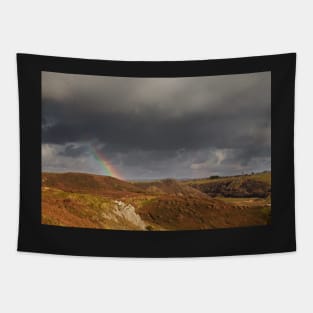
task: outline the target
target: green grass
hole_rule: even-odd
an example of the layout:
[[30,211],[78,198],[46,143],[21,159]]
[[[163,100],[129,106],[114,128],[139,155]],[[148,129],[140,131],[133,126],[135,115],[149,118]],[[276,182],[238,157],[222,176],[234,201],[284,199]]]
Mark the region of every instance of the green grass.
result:
[[251,179],[257,181],[265,182],[266,183],[271,184],[271,172],[262,172],[260,173],[250,174],[231,176],[212,177],[200,179],[194,179],[188,180],[181,182],[184,184],[190,185],[190,184],[194,185],[205,184],[210,183],[227,181],[232,180],[235,182],[239,182],[245,179]]
[[269,223],[271,222],[272,214],[272,212],[271,207],[267,206],[268,207],[263,207],[259,210],[261,210],[261,213],[267,221]]

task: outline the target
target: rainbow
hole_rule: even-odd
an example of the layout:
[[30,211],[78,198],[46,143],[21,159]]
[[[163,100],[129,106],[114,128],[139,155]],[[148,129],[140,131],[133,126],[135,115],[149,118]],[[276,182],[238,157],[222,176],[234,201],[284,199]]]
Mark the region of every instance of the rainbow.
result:
[[124,179],[120,173],[118,171],[103,154],[101,151],[97,150],[96,146],[90,145],[90,151],[93,156],[102,168],[103,172],[104,175],[111,176],[119,179],[124,180]]

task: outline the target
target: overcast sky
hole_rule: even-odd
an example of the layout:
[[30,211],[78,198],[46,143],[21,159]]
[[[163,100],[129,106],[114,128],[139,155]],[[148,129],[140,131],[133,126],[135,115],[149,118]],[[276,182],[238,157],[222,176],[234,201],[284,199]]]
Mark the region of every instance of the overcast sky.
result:
[[180,78],[137,78],[79,75],[42,72],[42,163],[43,171],[56,172],[65,172],[72,171],[104,174],[100,165],[91,152],[90,146],[94,147],[103,154],[125,179],[190,178],[205,177],[213,175],[230,175],[270,169],[270,138],[271,76],[270,72],[232,75]]

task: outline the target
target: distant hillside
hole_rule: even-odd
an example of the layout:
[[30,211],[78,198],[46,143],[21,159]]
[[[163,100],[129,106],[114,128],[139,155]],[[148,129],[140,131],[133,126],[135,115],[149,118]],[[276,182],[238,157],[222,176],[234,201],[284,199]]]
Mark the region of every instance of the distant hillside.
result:
[[210,196],[236,197],[243,198],[252,197],[265,198],[270,196],[271,192],[271,172],[264,172],[255,174],[224,177],[218,177],[201,179],[191,180],[184,181],[184,185],[185,184],[199,190],[204,193]]
[[[91,228],[131,230],[180,230],[221,228],[265,225],[270,222],[270,197],[263,199],[263,184],[269,187],[266,177],[232,177],[213,179],[179,181],[170,179],[146,182],[129,182],[106,176],[78,173],[42,173],[42,223],[52,225]],[[237,195],[244,194],[244,198],[226,198],[222,194]],[[260,186],[255,182],[261,182]]]
[[140,188],[129,182],[117,179],[113,177],[81,173],[42,173],[42,186],[45,187],[57,188],[58,189],[69,192],[86,193],[98,195],[116,195],[122,194],[122,195],[142,192]]
[[178,181],[173,179],[163,179],[165,180],[161,180],[150,182],[138,182],[133,184],[147,193],[156,194],[170,194],[178,196],[190,196],[205,197],[205,196],[202,192],[197,189],[187,185],[185,185]]

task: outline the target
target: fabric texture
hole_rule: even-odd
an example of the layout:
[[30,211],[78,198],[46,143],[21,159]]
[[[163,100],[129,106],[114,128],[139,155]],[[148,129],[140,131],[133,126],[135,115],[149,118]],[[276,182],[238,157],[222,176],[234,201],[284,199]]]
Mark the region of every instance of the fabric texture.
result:
[[19,91],[21,160],[20,209],[18,251],[24,251],[74,255],[136,257],[185,257],[267,253],[295,251],[294,166],[293,162],[294,92],[296,53],[276,55],[230,59],[192,61],[142,62],[88,60],[23,54],[17,54]]

